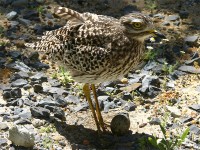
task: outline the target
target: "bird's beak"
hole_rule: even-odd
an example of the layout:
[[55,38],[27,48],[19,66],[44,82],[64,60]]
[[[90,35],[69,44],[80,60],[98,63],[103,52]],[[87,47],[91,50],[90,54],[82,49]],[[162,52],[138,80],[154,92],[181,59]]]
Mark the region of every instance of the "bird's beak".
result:
[[166,36],[158,31],[156,30],[152,30],[148,32],[150,32],[150,33],[157,37],[164,39],[166,39]]

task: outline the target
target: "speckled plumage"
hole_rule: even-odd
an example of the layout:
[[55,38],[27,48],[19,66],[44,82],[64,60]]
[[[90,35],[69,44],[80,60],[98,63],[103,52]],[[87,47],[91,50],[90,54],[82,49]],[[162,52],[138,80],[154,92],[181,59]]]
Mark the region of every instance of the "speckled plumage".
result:
[[[138,66],[141,62],[145,51],[143,42],[145,38],[151,35],[151,31],[153,28],[151,20],[146,16],[139,13],[130,14],[119,19],[114,19],[116,18],[106,16],[98,15],[90,13],[84,13],[82,14],[67,8],[59,7],[55,9],[55,14],[65,19],[69,20],[65,26],[53,31],[46,32],[39,42],[26,45],[40,51],[45,52],[49,59],[58,63],[62,65],[69,71],[72,76],[77,82],[88,83],[97,83],[114,80],[121,77],[126,74],[131,70]],[[142,29],[137,29],[136,27],[133,31],[130,22],[142,22]]]

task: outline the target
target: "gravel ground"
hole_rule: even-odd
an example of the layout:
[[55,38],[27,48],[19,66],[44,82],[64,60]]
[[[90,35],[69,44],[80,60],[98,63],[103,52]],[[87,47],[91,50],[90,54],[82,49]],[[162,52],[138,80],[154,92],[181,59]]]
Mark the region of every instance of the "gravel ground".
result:
[[[82,0],[61,1],[45,0],[8,0],[0,0],[0,82],[0,149],[21,150],[33,149],[38,150],[101,149],[154,150],[153,146],[147,141],[148,137],[152,137],[163,138],[159,125],[164,124],[169,138],[173,139],[184,132],[186,128],[191,128],[187,137],[180,147],[175,149],[196,150],[200,149],[199,139],[200,129],[200,84],[199,80],[200,66],[199,47],[200,43],[199,32],[199,12],[200,2],[196,0],[181,0],[177,1],[167,0],[162,0],[155,5],[151,2],[124,0],[120,1],[116,0],[109,1],[103,0],[84,1]],[[25,47],[23,43],[36,41],[37,37],[41,36],[43,32],[56,29],[64,25],[66,21],[62,19],[56,18],[52,15],[51,11],[53,7],[58,5],[68,7],[81,12],[89,11],[94,13],[113,16],[117,18],[132,11],[142,10],[142,12],[151,16],[155,24],[160,31],[165,34],[168,40],[162,40],[158,38],[151,38],[146,41],[146,48],[155,50],[147,54],[147,63],[137,71],[132,71],[121,80],[97,85],[97,92],[102,112],[103,117],[106,123],[110,124],[115,115],[123,112],[128,114],[130,121],[130,128],[128,133],[122,136],[118,136],[114,135],[110,132],[98,135],[94,121],[82,91],[82,85],[73,81],[67,73],[62,71],[61,67],[47,60],[45,56],[39,54]]]

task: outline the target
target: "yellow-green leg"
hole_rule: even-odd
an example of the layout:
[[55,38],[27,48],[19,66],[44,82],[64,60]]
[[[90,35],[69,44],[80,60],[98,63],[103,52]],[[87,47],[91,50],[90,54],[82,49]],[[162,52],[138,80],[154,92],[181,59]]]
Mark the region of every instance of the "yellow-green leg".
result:
[[100,132],[100,128],[97,118],[94,107],[92,103],[90,91],[89,84],[85,84],[83,87],[83,91],[89,104],[91,110],[96,124],[98,132]]
[[91,84],[93,93],[94,95],[94,97],[96,105],[96,111],[99,122],[99,123],[101,127],[104,132],[106,131],[105,128],[105,126],[103,125],[105,125],[103,121],[103,118],[100,111],[99,103],[97,98],[96,89],[94,84]]

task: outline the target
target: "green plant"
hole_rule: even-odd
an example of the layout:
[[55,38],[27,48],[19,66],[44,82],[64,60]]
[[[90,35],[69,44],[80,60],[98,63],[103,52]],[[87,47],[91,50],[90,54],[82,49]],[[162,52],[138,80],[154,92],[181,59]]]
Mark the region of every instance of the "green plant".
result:
[[168,65],[168,64],[169,63],[165,62],[162,67],[162,69],[165,74],[169,74],[173,73],[176,68],[177,68],[179,64],[177,61],[176,63],[172,65]]
[[0,37],[2,37],[4,33],[4,26],[3,28],[0,24]]
[[53,141],[50,137],[49,139],[49,136],[45,136],[45,137],[42,142],[44,147],[44,148],[49,149],[51,149],[53,146]]
[[60,72],[61,80],[62,84],[66,85],[66,84],[74,81],[70,75],[68,71],[65,71],[64,67],[60,67]]
[[147,60],[145,61],[150,60],[154,60],[155,59],[157,55],[157,51],[150,49],[149,48],[147,52],[146,52],[144,56],[144,60]]
[[45,126],[47,127],[43,127],[40,129],[40,133],[52,133],[56,132],[56,130],[55,126],[50,124],[51,125]]
[[38,8],[37,6],[37,11],[39,14],[43,14],[45,10],[43,6],[39,6]]
[[176,136],[172,138],[169,138],[165,129],[161,124],[160,127],[160,128],[162,132],[163,136],[163,138],[161,139],[158,138],[153,136],[154,137],[149,137],[148,140],[149,141],[151,145],[160,150],[174,150],[176,148],[181,146],[182,142],[184,142],[184,141],[187,136],[189,132],[189,128],[186,129],[181,136]]
[[157,8],[157,0],[145,0],[145,6],[148,10],[149,8],[152,14],[153,12],[153,10]]

